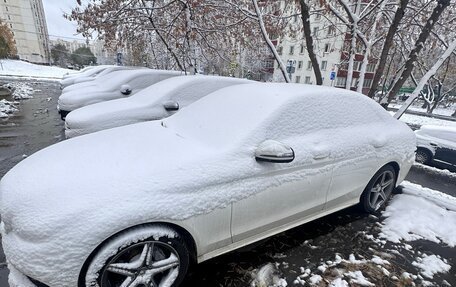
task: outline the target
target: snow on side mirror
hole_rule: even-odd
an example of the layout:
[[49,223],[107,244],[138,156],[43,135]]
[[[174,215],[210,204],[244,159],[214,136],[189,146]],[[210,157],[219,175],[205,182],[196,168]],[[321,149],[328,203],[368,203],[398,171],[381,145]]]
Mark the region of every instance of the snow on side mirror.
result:
[[294,152],[292,148],[286,145],[274,140],[267,140],[262,143],[258,147],[255,152],[255,157],[257,161],[267,162],[280,163],[288,163],[293,161],[295,157]]
[[123,95],[130,95],[132,91],[132,87],[131,89],[130,85],[125,84],[121,86],[120,91]]
[[179,104],[177,102],[173,101],[167,101],[169,102],[165,102],[164,105],[165,110],[170,111],[175,111],[179,110]]

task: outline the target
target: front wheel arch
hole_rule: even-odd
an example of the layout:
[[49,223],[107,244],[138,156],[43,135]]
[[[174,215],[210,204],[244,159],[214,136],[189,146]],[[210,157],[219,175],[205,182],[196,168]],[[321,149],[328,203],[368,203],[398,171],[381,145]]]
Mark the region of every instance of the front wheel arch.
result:
[[184,228],[178,225],[170,223],[164,222],[150,222],[152,223],[147,223],[135,225],[120,231],[110,236],[100,243],[98,245],[90,254],[86,259],[79,273],[78,280],[78,287],[86,287],[85,280],[85,276],[88,270],[90,264],[94,258],[103,246],[113,239],[122,234],[129,231],[139,228],[143,227],[147,227],[162,226],[167,227],[173,230],[180,235],[183,239],[189,252],[190,265],[197,263],[197,246],[195,241],[192,235]]

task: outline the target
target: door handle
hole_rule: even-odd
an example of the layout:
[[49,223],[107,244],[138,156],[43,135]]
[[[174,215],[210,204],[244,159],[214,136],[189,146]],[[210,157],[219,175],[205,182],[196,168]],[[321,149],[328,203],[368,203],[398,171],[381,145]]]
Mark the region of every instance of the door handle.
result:
[[430,145],[434,147],[438,147],[438,144],[431,142]]
[[324,159],[328,157],[329,157],[330,153],[329,151],[317,151],[319,152],[314,152],[313,157],[313,159],[318,160]]

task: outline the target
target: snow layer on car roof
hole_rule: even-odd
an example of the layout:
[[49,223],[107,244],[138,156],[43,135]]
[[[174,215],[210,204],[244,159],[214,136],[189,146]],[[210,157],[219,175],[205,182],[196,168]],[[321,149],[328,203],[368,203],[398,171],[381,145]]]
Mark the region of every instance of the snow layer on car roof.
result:
[[269,133],[269,138],[281,138],[288,132],[287,137],[315,130],[329,128],[337,128],[355,125],[360,125],[391,120],[390,116],[376,103],[367,97],[357,93],[341,89],[326,87],[297,84],[256,83],[245,85],[233,86],[219,90],[193,104],[186,109],[164,121],[165,125],[176,130],[180,134],[196,138],[203,138],[207,141],[218,145],[228,142],[232,142],[236,139],[240,140],[256,130]]

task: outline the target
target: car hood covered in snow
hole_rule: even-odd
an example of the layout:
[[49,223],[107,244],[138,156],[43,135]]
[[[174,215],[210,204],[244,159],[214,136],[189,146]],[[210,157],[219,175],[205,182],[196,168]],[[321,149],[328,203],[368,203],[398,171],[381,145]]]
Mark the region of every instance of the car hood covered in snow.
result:
[[[226,167],[226,174],[219,176],[225,162],[223,153],[181,137],[170,129],[164,127],[158,121],[137,124],[104,131],[61,142],[43,150],[25,159],[4,176],[0,184],[3,245],[11,264],[20,267],[21,271],[54,286],[75,286],[80,268],[90,253],[101,242],[116,232],[141,223],[165,220],[183,220],[193,215],[206,213],[229,204],[223,191],[212,188],[216,182],[233,180],[234,169]],[[56,272],[45,272],[41,269],[43,265],[31,259],[54,258],[46,268]],[[253,156],[250,161],[255,162]]]

